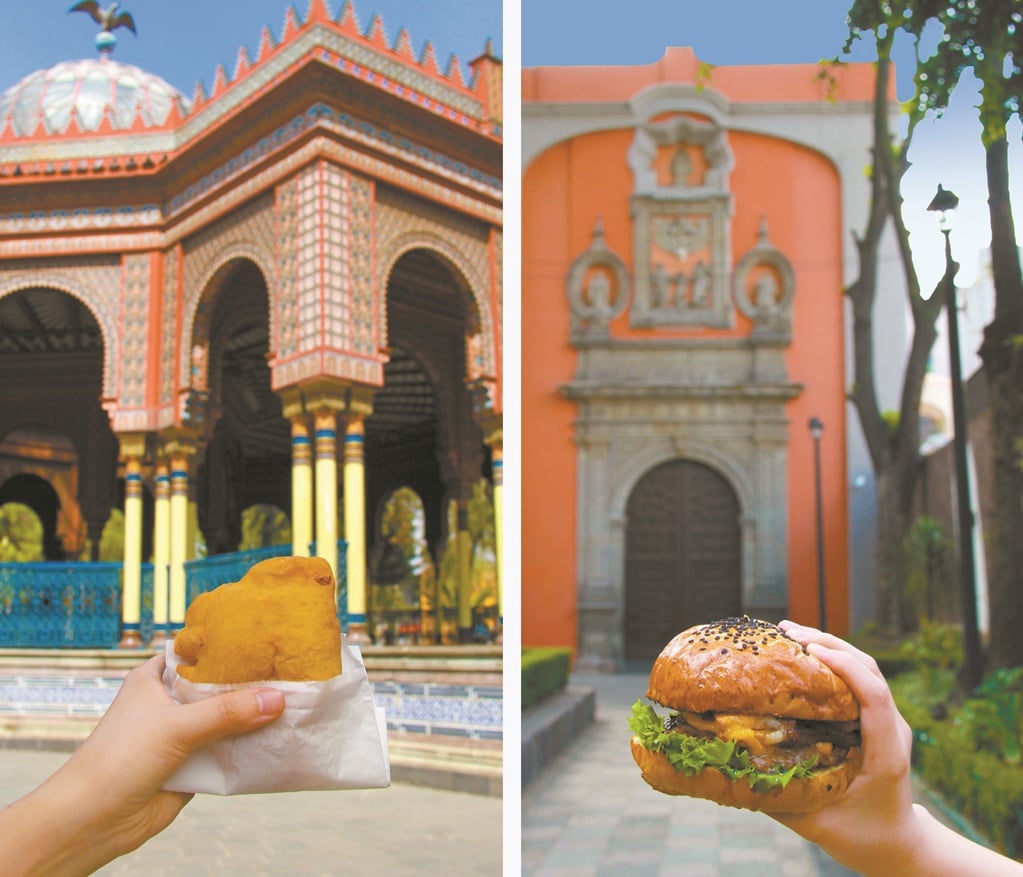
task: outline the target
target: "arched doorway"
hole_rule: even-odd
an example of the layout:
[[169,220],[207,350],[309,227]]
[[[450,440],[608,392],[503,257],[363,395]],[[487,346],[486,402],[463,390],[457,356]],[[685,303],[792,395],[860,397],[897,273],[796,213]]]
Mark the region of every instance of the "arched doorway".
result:
[[197,471],[199,524],[209,555],[237,551],[243,540],[243,509],[258,505],[273,506],[290,514],[290,426],[282,414],[280,397],[272,390],[269,363],[269,301],[266,283],[257,265],[241,257],[225,264],[212,280],[197,317],[193,337],[193,359],[208,361],[207,385],[200,390],[207,394],[208,408],[203,417],[207,443]]
[[739,499],[730,484],[711,467],[689,460],[673,460],[651,469],[636,484],[628,498],[625,549],[625,659],[651,661],[675,634],[690,626],[741,612],[741,540]]

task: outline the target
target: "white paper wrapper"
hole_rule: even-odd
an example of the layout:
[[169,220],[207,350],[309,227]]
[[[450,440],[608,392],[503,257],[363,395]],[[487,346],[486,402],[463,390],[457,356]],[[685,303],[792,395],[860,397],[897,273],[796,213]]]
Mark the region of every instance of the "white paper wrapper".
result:
[[270,724],[255,731],[214,741],[188,758],[164,786],[168,790],[229,795],[288,791],[381,788],[391,784],[384,711],[376,707],[359,649],[342,642],[342,674],[324,682],[263,682],[229,685],[194,683],[177,675],[179,658],[168,640],[163,684],[173,699],[181,704],[194,702],[228,691],[251,687],[272,687],[284,692],[286,705],[283,715]]

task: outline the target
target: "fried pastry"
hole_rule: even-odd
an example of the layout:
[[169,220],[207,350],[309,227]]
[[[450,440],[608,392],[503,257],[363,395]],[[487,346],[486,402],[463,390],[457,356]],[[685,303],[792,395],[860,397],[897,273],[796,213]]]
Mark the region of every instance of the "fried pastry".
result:
[[176,636],[173,649],[185,661],[193,661],[192,665],[180,664],[177,673],[193,682],[225,684],[275,680],[314,681],[326,680],[341,673],[340,627],[336,613],[334,578],[329,564],[323,558],[279,557],[265,560],[252,567],[240,581],[223,585],[196,598],[186,612],[185,626]]

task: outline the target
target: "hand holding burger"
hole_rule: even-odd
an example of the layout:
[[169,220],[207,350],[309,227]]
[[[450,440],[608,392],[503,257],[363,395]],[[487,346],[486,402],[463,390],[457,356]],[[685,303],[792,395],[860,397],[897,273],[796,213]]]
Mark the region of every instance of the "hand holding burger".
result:
[[806,813],[838,800],[860,769],[859,705],[845,682],[775,625],[743,616],[697,626],[680,633],[662,650],[651,671],[647,698],[673,711],[663,720],[652,707],[636,702],[631,720],[633,754],[648,784],[665,793],[707,798],[721,804],[772,813]]

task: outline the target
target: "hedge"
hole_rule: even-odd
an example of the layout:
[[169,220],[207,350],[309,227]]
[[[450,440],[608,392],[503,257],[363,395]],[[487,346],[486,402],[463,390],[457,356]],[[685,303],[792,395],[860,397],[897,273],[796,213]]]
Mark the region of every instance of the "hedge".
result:
[[522,677],[521,696],[523,709],[562,689],[567,685],[571,662],[571,649],[566,647],[538,647],[522,649],[521,673]]

